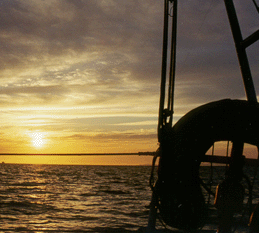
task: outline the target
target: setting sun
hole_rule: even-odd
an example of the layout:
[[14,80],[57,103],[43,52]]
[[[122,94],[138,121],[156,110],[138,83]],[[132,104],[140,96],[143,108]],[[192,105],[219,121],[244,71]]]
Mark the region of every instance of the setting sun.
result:
[[45,133],[39,132],[33,132],[35,133],[30,133],[30,138],[31,136],[32,141],[31,141],[33,146],[36,148],[41,148],[45,145],[46,141],[44,134]]

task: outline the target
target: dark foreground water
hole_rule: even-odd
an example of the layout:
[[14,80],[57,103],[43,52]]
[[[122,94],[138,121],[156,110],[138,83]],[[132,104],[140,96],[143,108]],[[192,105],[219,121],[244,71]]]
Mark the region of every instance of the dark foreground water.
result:
[[[151,198],[151,193],[148,183],[150,172],[150,167],[112,166],[70,166],[48,165],[27,165],[1,164],[0,169],[0,232],[127,232],[136,231],[142,226],[146,226],[148,219],[148,208]],[[205,182],[210,182],[210,177],[211,173],[208,167],[201,169],[201,176],[206,177]],[[219,168],[219,170],[213,170],[215,179],[219,179],[223,168]],[[217,182],[214,180],[212,184],[215,189]],[[208,226],[211,230],[214,227]],[[257,188],[254,192],[258,192]]]

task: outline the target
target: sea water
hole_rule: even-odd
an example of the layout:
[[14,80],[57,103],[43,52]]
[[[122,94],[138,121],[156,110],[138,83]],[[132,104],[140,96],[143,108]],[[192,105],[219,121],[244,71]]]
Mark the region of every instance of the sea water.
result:
[[136,229],[147,224],[148,207],[151,197],[151,192],[148,186],[148,180],[150,171],[150,167],[141,167],[121,166],[117,167],[109,166],[73,166],[51,165],[27,165],[5,164],[0,166],[0,229],[4,232],[12,231],[17,232],[21,231],[28,232],[95,232],[117,232]]
[[[0,232],[132,232],[136,231],[141,227],[147,226],[149,207],[152,193],[148,184],[151,168],[140,166],[83,166],[61,165],[33,165],[1,164],[0,169]],[[222,176],[224,168],[220,167],[212,170],[208,167],[201,167],[200,173],[205,183],[209,184],[215,191],[218,180]],[[258,193],[258,188],[256,188],[254,193]],[[208,226],[211,229],[216,226]],[[206,200],[210,197],[206,196]],[[212,197],[210,201],[214,201]],[[213,174],[213,181],[211,178]]]

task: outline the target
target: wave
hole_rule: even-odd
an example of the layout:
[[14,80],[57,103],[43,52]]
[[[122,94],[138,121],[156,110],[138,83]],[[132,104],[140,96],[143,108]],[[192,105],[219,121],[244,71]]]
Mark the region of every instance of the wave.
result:
[[106,191],[101,191],[101,192],[112,195],[127,195],[131,193],[127,191],[117,190],[104,190]]

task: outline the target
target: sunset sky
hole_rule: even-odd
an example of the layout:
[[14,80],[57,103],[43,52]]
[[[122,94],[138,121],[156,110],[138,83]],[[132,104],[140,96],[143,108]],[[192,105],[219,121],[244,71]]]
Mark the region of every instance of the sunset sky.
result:
[[[163,22],[163,0],[90,0],[0,0],[0,7],[0,120],[1,124],[0,141],[0,153],[115,153],[153,151],[157,150],[157,125],[160,83]],[[224,98],[245,99],[245,94],[230,28],[223,0],[181,0],[179,4],[177,66],[174,121],[192,109],[202,104]],[[116,157],[47,157],[1,156],[0,161],[16,163],[103,164],[151,164],[151,157],[126,156]],[[251,0],[236,0],[235,2],[244,38],[259,29],[259,16]],[[259,92],[259,40],[247,50],[257,93]]]

